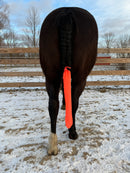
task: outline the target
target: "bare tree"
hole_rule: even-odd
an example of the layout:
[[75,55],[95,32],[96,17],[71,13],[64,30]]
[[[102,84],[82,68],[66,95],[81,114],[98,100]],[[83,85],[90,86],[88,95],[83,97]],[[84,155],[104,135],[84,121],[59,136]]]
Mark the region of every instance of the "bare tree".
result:
[[[123,35],[119,37],[116,42],[117,48],[126,48],[130,47],[130,36],[128,35]],[[117,58],[130,58],[130,53],[117,53]],[[130,67],[129,66],[128,64],[120,63],[122,64],[118,65],[118,67],[120,70],[124,70]]]
[[120,48],[126,48],[130,47],[130,36],[128,35],[122,35],[121,38],[120,36],[118,40],[117,38],[117,46]]
[[0,0],[0,30],[7,27],[8,25],[9,27],[9,17],[8,19],[9,13],[9,7],[6,3],[5,4],[3,0]]
[[[118,48],[126,48],[130,47],[130,36],[128,35],[123,35],[121,36],[117,39],[116,44]],[[130,53],[121,53],[116,55],[119,57],[129,58],[130,57]]]
[[[6,27],[9,27],[9,6],[2,0],[0,0],[0,31],[1,31],[8,28]],[[0,46],[4,45],[3,44],[3,37],[1,33],[3,32],[0,32]]]
[[39,32],[40,16],[37,9],[35,7],[31,7],[30,9],[29,7],[28,13],[25,24],[26,28],[24,29],[24,33],[23,40],[25,45],[29,47],[37,47],[38,45]]
[[18,37],[14,31],[10,29],[10,30],[5,32],[4,35],[4,43],[6,47],[10,47],[10,48],[18,46]]
[[114,33],[110,32],[107,33],[106,32],[103,36],[105,47],[106,48],[112,48],[114,45],[115,40],[115,36]]

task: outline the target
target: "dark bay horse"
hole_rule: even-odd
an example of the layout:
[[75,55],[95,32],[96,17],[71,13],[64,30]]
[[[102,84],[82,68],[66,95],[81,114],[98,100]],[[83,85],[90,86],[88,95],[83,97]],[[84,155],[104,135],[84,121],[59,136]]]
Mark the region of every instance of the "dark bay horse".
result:
[[[83,9],[75,7],[66,7],[60,8],[55,10],[48,15],[44,21],[41,28],[40,37],[40,63],[46,78],[46,86],[47,92],[49,96],[49,106],[48,106],[51,123],[51,133],[49,139],[48,154],[54,154],[54,155],[58,153],[57,143],[56,126],[57,117],[59,108],[59,101],[58,97],[61,84],[63,84],[63,73],[65,67],[70,67],[71,75],[71,91],[72,113],[72,121],[73,121],[72,125],[69,129],[69,138],[73,139],[77,139],[78,135],[76,131],[75,122],[75,116],[78,106],[80,96],[85,87],[86,83],[86,79],[95,64],[97,53],[98,31],[96,22],[93,16],[87,11]],[[63,105],[64,103],[64,97],[63,99]]]

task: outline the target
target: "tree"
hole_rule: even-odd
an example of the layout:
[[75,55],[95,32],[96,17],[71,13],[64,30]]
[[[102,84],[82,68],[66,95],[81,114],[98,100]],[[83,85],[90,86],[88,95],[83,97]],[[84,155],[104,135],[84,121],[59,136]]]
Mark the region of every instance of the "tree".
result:
[[[116,42],[117,46],[115,47],[120,48],[126,48],[130,47],[130,36],[128,35],[123,35],[119,37]],[[117,53],[117,58],[130,58],[130,53]],[[119,66],[120,71],[121,70],[123,70],[127,69],[128,65],[123,63],[122,62]]]
[[105,47],[106,48],[112,48],[114,46],[115,38],[113,37],[115,37],[114,33],[110,32],[106,33],[103,35],[103,36]]
[[18,46],[18,38],[14,31],[10,29],[10,30],[5,32],[4,35],[4,43],[6,47],[8,47],[12,48]]
[[122,48],[126,48],[130,47],[130,36],[128,35],[123,35],[120,37],[119,38],[117,41],[117,47]]
[[[117,48],[126,48],[130,47],[130,36],[128,35],[123,35],[119,37],[116,42]],[[126,58],[129,58],[130,57],[130,53],[121,53],[116,55],[119,57]]]
[[9,13],[9,7],[5,2],[4,4],[3,0],[0,0],[0,30],[5,28],[9,26],[9,17],[8,19]]
[[0,46],[4,45],[3,44],[3,38],[1,32],[2,34],[2,30],[7,29],[9,26],[9,6],[2,0],[0,0]]
[[26,29],[24,29],[24,34],[23,38],[24,44],[25,45],[29,47],[36,47],[38,46],[39,34],[39,28],[40,20],[40,16],[37,9],[34,7],[30,7],[32,8],[29,8],[27,17],[25,23]]

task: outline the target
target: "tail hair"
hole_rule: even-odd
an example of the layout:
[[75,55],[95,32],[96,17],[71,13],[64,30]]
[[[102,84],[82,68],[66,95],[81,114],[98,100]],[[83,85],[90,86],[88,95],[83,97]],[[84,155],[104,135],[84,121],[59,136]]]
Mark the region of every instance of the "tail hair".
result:
[[72,106],[71,89],[71,71],[72,53],[72,45],[74,26],[73,18],[71,13],[67,13],[69,14],[63,14],[65,15],[61,16],[59,26],[59,45],[61,61],[61,67],[63,71],[63,84],[65,100],[66,115],[65,116],[66,127],[70,129],[73,124],[72,111]]
[[69,14],[65,14],[61,16],[59,24],[59,45],[61,60],[61,65],[64,70],[65,65],[66,66],[70,66],[71,68],[72,54],[72,43],[73,45],[72,41],[73,39],[74,23],[73,18],[71,13],[67,13]]

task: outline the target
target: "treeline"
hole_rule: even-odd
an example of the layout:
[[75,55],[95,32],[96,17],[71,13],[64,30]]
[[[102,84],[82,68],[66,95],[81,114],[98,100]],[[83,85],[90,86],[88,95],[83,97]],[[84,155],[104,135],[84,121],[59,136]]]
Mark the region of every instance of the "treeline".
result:
[[[6,48],[25,47],[38,47],[39,43],[40,24],[40,16],[38,11],[37,8],[33,7],[31,7],[29,8],[24,21],[25,21],[23,27],[22,32],[21,29],[19,33],[16,32],[14,28],[11,27],[10,15],[9,8],[8,4],[7,4],[2,0],[0,0],[0,48]],[[0,56],[2,57],[35,57],[39,55],[37,54],[27,53],[25,54],[4,54]]]
[[[23,25],[23,30],[18,33],[16,32],[14,28],[11,28],[10,21],[10,15],[8,3],[7,5],[4,1],[5,0],[0,0],[0,47],[14,48],[15,47],[38,47],[39,43],[39,37],[40,29],[41,25],[40,14],[37,8],[35,7],[31,7],[29,8],[24,21],[25,21]],[[130,35],[126,35],[118,36],[111,32],[107,32],[109,33],[105,33],[102,35],[100,35],[99,43],[99,47],[102,48],[126,48],[130,47]],[[130,57],[130,54],[117,54],[117,57]]]
[[[111,32],[107,33],[106,33],[102,35],[101,40],[99,43],[99,47],[104,48],[130,48],[130,36],[126,34],[122,35],[118,37],[113,33]],[[130,53],[118,53],[120,54],[116,54],[116,57],[122,58],[120,57],[126,58],[130,57]]]
[[2,0],[0,0],[0,47],[14,48],[15,47],[38,47],[39,34],[40,30],[40,16],[38,11],[37,8],[33,7],[30,7],[28,10],[27,14],[25,18],[25,21],[23,26],[23,30],[21,31],[17,34],[15,30],[16,29],[11,28],[9,16],[10,16],[9,8],[8,4],[7,4]]

